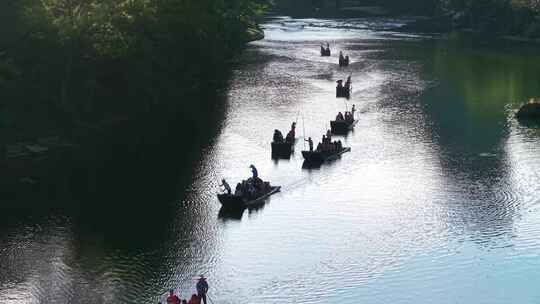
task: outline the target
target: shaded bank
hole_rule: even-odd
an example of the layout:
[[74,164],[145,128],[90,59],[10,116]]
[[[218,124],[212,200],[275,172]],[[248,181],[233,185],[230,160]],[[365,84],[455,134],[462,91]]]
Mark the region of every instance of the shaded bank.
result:
[[[130,158],[140,150],[161,149],[159,139],[170,133],[181,132],[186,143],[197,138],[202,129],[207,128],[221,91],[226,85],[230,70],[234,63],[232,59],[241,52],[247,42],[264,38],[258,23],[267,2],[252,0],[189,2],[181,1],[132,1],[120,4],[112,1],[98,1],[80,2],[53,0],[45,2],[28,0],[23,2],[3,2],[0,6],[2,13],[2,35],[0,39],[0,166],[3,170],[0,179],[0,193],[15,191],[23,180],[22,189],[44,188],[38,185],[56,175],[68,180],[74,172],[94,167],[97,155],[102,155],[104,162],[116,155],[123,161]],[[72,147],[68,149],[56,149],[41,142],[48,138],[56,138]],[[109,151],[113,146],[123,152]],[[186,145],[184,152],[196,145]],[[143,164],[149,159],[145,158],[138,161]],[[59,183],[53,177],[52,185]]]
[[274,3],[273,11],[279,14],[286,14],[298,17],[352,17],[377,16],[385,16],[391,13],[386,7],[381,6],[379,2],[375,1],[363,1],[319,0],[301,0],[297,1],[277,0]]
[[453,31],[464,31],[478,33],[484,35],[501,37],[516,41],[537,42],[540,37],[540,8],[537,2],[528,0],[520,1],[513,0],[457,1],[428,0],[432,5],[433,9],[430,14],[426,14],[429,18],[421,19],[414,21],[404,27],[400,30],[413,32],[436,33],[445,33]]
[[[132,204],[145,198],[149,200],[159,197],[160,201],[174,201],[179,192],[177,187],[181,180],[188,181],[191,177],[191,172],[186,171],[200,156],[200,151],[213,139],[219,128],[223,118],[225,93],[224,87],[227,83],[229,73],[222,75],[220,86],[216,84],[209,92],[187,95],[183,100],[197,104],[196,111],[179,111],[175,108],[156,107],[141,115],[131,117],[127,120],[106,127],[93,129],[72,139],[78,142],[63,150],[50,152],[46,157],[39,156],[23,159],[10,159],[5,162],[11,170],[2,171],[2,207],[43,208],[79,208],[80,204],[71,205],[76,201],[85,201],[91,203],[93,208],[106,207],[111,214],[119,214],[125,208],[147,210],[148,206]],[[44,204],[34,205],[36,198],[43,199]],[[126,205],[118,202],[131,202]],[[19,166],[10,166],[17,162]],[[109,201],[116,201],[112,206]]]
[[303,17],[315,16],[320,17],[351,17],[384,16],[404,16],[433,15],[437,1],[431,0],[396,1],[390,0],[299,0],[295,1],[281,0],[274,0],[275,5],[274,9],[282,13],[290,14],[294,16]]

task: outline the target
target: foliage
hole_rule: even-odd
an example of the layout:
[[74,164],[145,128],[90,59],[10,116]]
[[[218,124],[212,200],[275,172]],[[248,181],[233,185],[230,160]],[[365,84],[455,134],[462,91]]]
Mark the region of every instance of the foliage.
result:
[[537,36],[540,11],[540,0],[438,0],[437,6],[439,13],[449,15],[459,20],[460,25],[485,32],[490,32],[500,34],[522,35]]
[[6,82],[11,80],[10,90],[0,90],[1,107],[18,111],[17,107],[33,108],[68,116],[71,121],[97,121],[111,116],[128,115],[148,110],[149,106],[157,104],[177,104],[181,110],[186,102],[181,99],[188,91],[209,83],[233,55],[241,49],[248,39],[246,31],[256,26],[268,4],[266,0],[2,0],[0,6],[0,85],[7,89]]

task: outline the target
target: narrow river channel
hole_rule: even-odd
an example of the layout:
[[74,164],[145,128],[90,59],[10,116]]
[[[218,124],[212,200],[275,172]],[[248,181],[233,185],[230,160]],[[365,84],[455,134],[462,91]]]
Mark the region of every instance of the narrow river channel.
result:
[[[78,221],[101,221],[94,213],[91,219],[69,213],[1,215],[11,220],[0,224],[0,303],[158,303],[169,288],[176,288],[183,299],[194,293],[194,283],[201,273],[208,278],[212,303],[531,303],[540,303],[540,130],[519,125],[513,116],[520,103],[540,93],[540,57],[537,49],[524,46],[508,46],[467,38],[452,39],[399,33],[388,30],[405,21],[397,19],[365,19],[329,20],[276,17],[264,24],[266,39],[251,43],[235,69],[226,92],[223,121],[188,172],[187,182],[178,182],[178,201],[166,202],[144,197],[144,203],[164,210],[151,213],[162,218],[132,223],[123,218],[116,228],[113,221],[100,228],[82,228]],[[274,128],[286,132],[292,121],[298,120],[297,135],[319,139],[339,110],[349,109],[355,103],[360,123],[343,141],[352,151],[318,169],[302,169],[304,143],[300,139],[292,159],[275,161],[270,158],[270,142]],[[282,192],[271,197],[263,207],[236,214],[222,213],[216,195],[221,177],[233,184],[250,175],[249,164],[257,165],[260,177],[282,186]],[[335,81],[352,75],[353,91],[350,101],[335,98]],[[345,69],[337,66],[337,53],[340,49],[351,57],[352,64]],[[331,57],[319,57],[319,44],[329,41],[334,53]]]

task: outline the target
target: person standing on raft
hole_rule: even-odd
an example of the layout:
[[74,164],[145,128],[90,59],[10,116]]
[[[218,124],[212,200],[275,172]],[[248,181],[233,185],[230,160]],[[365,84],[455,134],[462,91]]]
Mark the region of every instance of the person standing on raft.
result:
[[312,153],[313,149],[313,142],[311,138],[312,137],[308,137],[308,139],[304,141],[307,141],[309,145],[309,149]]
[[255,166],[253,164],[251,165],[250,166],[252,172],[253,178],[255,181],[258,177],[258,172]]
[[207,304],[207,299],[206,295],[208,291],[209,287],[208,282],[207,284],[206,278],[202,275],[201,275],[196,285],[198,296],[204,303],[205,304]]
[[223,187],[224,187],[224,191],[225,191],[230,195],[232,191],[230,186],[226,181],[225,179],[222,179],[222,184],[218,186]]
[[289,132],[288,132],[285,140],[288,142],[294,142],[295,138],[295,132],[296,124],[294,121],[291,126],[291,128]]

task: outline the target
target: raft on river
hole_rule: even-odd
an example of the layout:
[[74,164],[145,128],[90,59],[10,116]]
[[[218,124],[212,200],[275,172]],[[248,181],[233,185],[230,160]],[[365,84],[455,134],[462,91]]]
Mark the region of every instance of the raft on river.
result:
[[350,131],[354,129],[354,127],[358,122],[359,121],[354,119],[352,120],[338,120],[330,121],[331,131],[333,134],[342,135],[346,134]]
[[350,87],[345,87],[345,86],[343,87],[336,87],[336,97],[340,98],[341,97],[346,98],[350,98],[350,91],[351,91]]
[[290,157],[294,150],[294,145],[295,141],[284,141],[280,142],[272,142],[271,144],[271,148],[272,158],[286,158],[286,159],[290,158]]
[[289,159],[294,150],[294,145],[296,141],[295,132],[296,122],[292,122],[291,129],[284,139],[282,134],[278,129],[274,130],[273,140],[271,144],[271,148],[272,158],[284,158]]
[[217,195],[218,199],[224,208],[245,208],[259,204],[264,202],[265,199],[274,194],[280,191],[281,187],[279,186],[272,186],[267,182],[263,182],[259,179],[258,183],[251,178],[241,184],[245,184],[256,187],[258,184],[259,189],[251,193],[247,191],[236,192],[233,194],[223,193]]
[[336,115],[336,119],[330,122],[331,129],[331,133],[340,135],[344,135],[353,129],[355,125],[358,121],[354,119],[354,115],[356,111],[354,103],[351,110],[352,111],[345,111],[345,116],[340,112]]
[[330,49],[321,49],[321,56],[326,57],[327,57],[331,56],[331,52]]
[[352,151],[350,147],[341,147],[340,149],[325,151],[320,150],[310,151],[302,151],[302,154],[304,158],[306,163],[311,164],[320,164],[326,161],[332,160],[347,152],[348,152]]
[[336,91],[336,97],[340,98],[338,97],[350,98],[350,95],[352,88],[351,82],[349,77],[345,83],[345,85],[343,85],[343,80],[339,80],[335,82],[337,82]]
[[346,57],[340,56],[339,61],[339,66],[341,67],[345,67],[349,65],[349,58],[347,55]]
[[329,44],[327,43],[325,48],[323,45],[321,45],[320,50],[321,56],[327,57],[331,56],[331,51],[329,47]]

